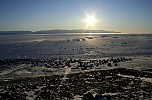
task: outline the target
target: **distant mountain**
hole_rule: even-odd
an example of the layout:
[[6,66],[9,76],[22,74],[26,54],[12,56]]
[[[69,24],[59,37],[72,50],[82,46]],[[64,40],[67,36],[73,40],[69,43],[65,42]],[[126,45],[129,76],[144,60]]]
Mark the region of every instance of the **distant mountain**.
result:
[[34,32],[30,31],[0,31],[0,35],[18,35],[21,34],[19,35],[26,34],[32,34]]
[[81,29],[69,30],[65,30],[58,29],[54,30],[45,30],[35,32],[37,33],[121,33],[119,32],[112,31],[100,30],[89,30]]
[[45,30],[33,32],[31,31],[0,31],[0,35],[17,35],[21,34],[19,35],[26,34],[51,34],[66,33],[121,33],[119,32],[112,31],[100,30],[88,30],[82,29],[68,30],[56,29],[54,30]]

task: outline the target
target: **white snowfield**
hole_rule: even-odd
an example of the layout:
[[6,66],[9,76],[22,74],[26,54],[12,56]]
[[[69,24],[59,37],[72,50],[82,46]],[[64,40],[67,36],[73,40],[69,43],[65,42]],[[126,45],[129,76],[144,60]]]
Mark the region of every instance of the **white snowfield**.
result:
[[122,34],[92,34],[66,35],[45,35],[45,33],[43,37],[43,35],[26,35],[6,36],[0,37],[0,59],[14,59],[19,58],[23,59],[34,58],[40,59],[59,58],[99,58],[107,57],[128,56],[133,56],[148,55],[146,56],[152,55],[152,35],[142,35]]

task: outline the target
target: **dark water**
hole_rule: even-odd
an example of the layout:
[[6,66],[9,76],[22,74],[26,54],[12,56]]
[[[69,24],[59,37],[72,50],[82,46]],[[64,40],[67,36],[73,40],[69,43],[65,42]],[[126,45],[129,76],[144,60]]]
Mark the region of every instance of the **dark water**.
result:
[[106,57],[125,56],[133,56],[148,55],[152,55],[152,35],[150,34],[72,34],[74,35],[66,34],[62,35],[60,34],[56,35],[40,34],[38,35],[0,35],[0,59],[4,59],[25,58],[45,58],[43,59],[52,58],[58,58],[62,57],[71,58],[93,58]]

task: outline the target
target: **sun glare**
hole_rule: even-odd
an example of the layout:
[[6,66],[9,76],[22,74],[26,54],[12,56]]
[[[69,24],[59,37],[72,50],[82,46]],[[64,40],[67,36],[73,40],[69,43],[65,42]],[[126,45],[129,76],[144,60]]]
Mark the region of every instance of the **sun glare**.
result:
[[94,15],[88,15],[87,13],[86,18],[84,21],[86,22],[87,26],[87,27],[92,28],[96,27],[95,26],[95,24],[97,21]]

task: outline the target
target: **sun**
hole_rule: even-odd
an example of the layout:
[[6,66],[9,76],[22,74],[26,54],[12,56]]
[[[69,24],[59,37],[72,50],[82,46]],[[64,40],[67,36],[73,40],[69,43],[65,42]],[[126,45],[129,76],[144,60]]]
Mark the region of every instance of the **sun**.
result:
[[93,15],[88,15],[86,19],[87,24],[93,26],[95,21],[95,19]]
[[97,21],[95,17],[95,15],[93,15],[89,14],[91,15],[87,14],[85,20],[84,19],[85,23],[86,21],[87,27],[92,28],[94,28]]

